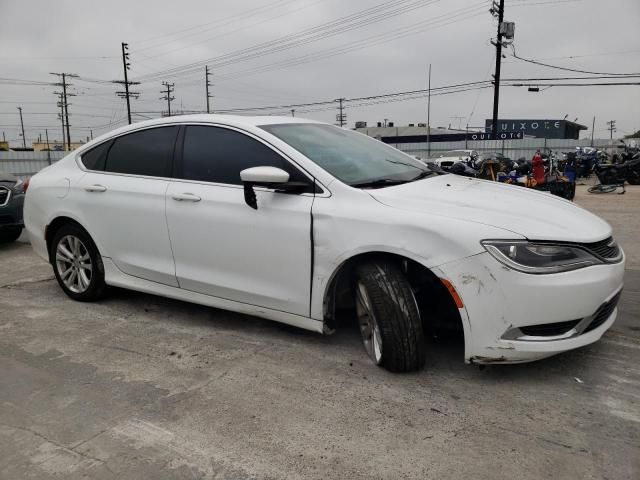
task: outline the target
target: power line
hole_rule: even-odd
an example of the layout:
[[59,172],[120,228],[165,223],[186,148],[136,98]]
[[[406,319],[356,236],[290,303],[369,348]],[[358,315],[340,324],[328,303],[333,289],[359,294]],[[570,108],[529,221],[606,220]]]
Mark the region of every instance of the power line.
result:
[[588,74],[595,75],[601,75],[622,76],[620,77],[628,76],[632,76],[639,75],[640,73],[621,73],[601,72],[597,72],[584,70],[558,66],[549,64],[535,60],[531,59],[524,58],[517,55],[515,50],[515,46],[512,45],[513,52],[512,56],[517,59],[525,62],[549,68],[572,72]]
[[337,19],[296,33],[283,36],[276,39],[238,50],[202,61],[196,62],[138,77],[139,80],[149,80],[164,76],[191,71],[200,67],[205,63],[213,63],[216,67],[247,60],[299,46],[314,41],[323,39],[377,22],[434,3],[439,0],[391,0]]
[[437,28],[473,18],[482,14],[486,10],[483,3],[471,8],[467,7],[403,27],[380,34],[378,34],[338,46],[286,60],[234,72],[225,75],[217,76],[218,80],[234,80],[242,76],[251,75],[295,66],[324,59],[362,49],[371,47]]
[[[247,10],[231,16],[211,22],[209,22],[169,33],[141,40],[135,42],[138,44],[145,44],[161,38],[165,38],[177,35],[185,32],[215,25],[217,27],[232,23],[243,18],[249,18],[255,15],[261,11],[283,6],[282,3],[289,3],[297,0],[288,0],[284,2],[284,0],[278,0],[280,1],[263,6]],[[139,50],[147,50],[184,38],[194,34],[190,34],[185,36],[180,36],[166,42],[161,42],[155,45],[145,47]]]

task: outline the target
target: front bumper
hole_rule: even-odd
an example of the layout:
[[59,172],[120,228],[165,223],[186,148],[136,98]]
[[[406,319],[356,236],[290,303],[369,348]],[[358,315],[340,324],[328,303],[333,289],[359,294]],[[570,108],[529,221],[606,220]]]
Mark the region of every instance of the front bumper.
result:
[[489,254],[485,252],[462,260],[441,265],[439,274],[451,282],[462,299],[464,306],[460,311],[465,332],[465,360],[474,363],[514,363],[532,361],[590,344],[598,340],[614,322],[618,311],[615,303],[622,289],[624,272],[624,258],[620,263],[594,266],[568,272],[545,275],[534,275],[517,272],[499,263]]
[[24,194],[17,195],[13,194],[8,200],[6,204],[0,206],[0,229],[7,228],[22,227],[24,226],[23,217],[23,210]]

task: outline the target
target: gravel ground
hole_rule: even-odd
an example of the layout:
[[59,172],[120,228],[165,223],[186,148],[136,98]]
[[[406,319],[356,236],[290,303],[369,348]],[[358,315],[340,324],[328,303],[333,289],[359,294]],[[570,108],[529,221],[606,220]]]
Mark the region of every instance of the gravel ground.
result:
[[255,318],[118,289],[107,299],[94,305],[71,302],[57,286],[49,266],[34,255],[25,240],[0,248],[0,479],[35,479],[292,478],[344,479],[575,478],[640,479],[640,246],[640,187],[629,187],[625,195],[590,195],[579,185],[576,201],[610,221],[629,258],[620,318],[597,344],[532,364],[491,366],[484,369],[463,364],[461,344],[430,344],[426,369],[418,374],[394,375],[370,364],[360,344],[357,329],[347,325],[328,338]]

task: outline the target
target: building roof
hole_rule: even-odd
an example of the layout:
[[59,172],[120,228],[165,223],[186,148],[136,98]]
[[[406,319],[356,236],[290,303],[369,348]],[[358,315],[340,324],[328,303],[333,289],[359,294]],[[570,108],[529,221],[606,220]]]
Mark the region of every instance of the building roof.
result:
[[[395,126],[391,127],[372,127],[356,128],[355,130],[373,137],[382,137],[409,136],[426,135],[427,128],[422,126],[418,127],[416,126]],[[467,132],[465,130],[447,129],[436,127],[430,127],[430,135],[450,135],[463,133]]]

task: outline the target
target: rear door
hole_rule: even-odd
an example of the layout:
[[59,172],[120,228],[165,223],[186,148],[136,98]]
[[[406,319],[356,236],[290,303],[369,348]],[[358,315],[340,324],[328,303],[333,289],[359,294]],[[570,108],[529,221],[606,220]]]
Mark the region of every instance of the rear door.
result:
[[97,243],[103,256],[110,257],[120,270],[130,275],[168,285],[178,286],[175,276],[175,267],[170,246],[165,213],[165,196],[172,167],[172,159],[179,127],[175,125],[146,129],[127,134],[100,145],[82,155],[81,162],[89,170],[76,188],[77,204],[82,214],[84,224]]
[[[167,193],[167,219],[176,266],[176,274],[181,288],[222,298],[305,316],[309,316],[311,259],[311,209],[313,201],[313,183],[308,176],[272,148],[258,139],[240,131],[221,127],[188,125],[184,133],[182,161],[178,160],[177,178],[171,181]],[[273,166],[287,170],[291,181],[305,181],[310,184],[308,193],[291,194],[255,187],[259,209],[254,210],[245,203],[243,186],[240,180],[240,170],[256,166]]]

